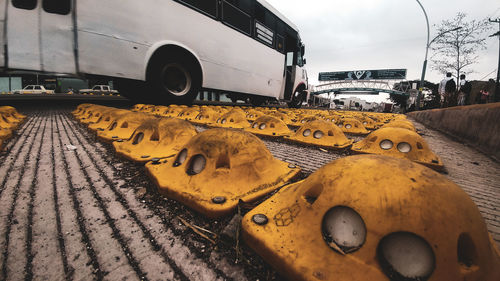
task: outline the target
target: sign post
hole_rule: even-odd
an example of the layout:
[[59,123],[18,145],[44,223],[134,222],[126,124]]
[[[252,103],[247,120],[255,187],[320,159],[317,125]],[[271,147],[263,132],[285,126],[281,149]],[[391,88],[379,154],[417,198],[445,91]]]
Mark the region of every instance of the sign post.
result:
[[383,70],[363,70],[351,71],[329,72],[320,72],[318,81],[329,81],[352,80],[401,80],[406,79],[406,69],[387,69]]

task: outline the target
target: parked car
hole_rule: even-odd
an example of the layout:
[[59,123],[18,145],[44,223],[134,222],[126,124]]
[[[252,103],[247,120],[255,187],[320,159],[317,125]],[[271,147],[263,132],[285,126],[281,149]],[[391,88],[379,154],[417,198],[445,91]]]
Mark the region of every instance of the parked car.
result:
[[49,90],[44,87],[45,86],[39,85],[29,85],[27,86],[21,90],[14,90],[14,94],[54,94],[54,90]]
[[110,86],[106,85],[96,85],[91,89],[83,89],[79,90],[79,93],[82,94],[89,94],[100,95],[104,94],[111,95],[117,95],[118,93],[118,91],[114,90],[112,90]]

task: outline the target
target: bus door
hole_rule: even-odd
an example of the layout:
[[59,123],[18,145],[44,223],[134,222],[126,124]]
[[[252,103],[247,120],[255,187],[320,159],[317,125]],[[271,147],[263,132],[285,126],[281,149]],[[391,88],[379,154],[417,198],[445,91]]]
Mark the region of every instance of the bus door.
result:
[[65,73],[76,73],[74,46],[73,20],[71,12],[71,4],[73,0],[8,0],[6,23],[7,27],[7,54],[6,63],[8,68],[13,69]]

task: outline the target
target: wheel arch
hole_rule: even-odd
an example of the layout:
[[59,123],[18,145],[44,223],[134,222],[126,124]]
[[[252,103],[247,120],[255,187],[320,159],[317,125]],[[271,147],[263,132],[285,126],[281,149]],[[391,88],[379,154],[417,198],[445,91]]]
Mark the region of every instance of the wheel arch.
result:
[[299,91],[303,91],[307,89],[307,88],[304,82],[302,82],[298,84],[292,93],[292,97],[295,92],[301,90]]
[[181,44],[175,42],[169,41],[164,41],[156,44],[151,47],[147,54],[146,59],[144,74],[145,80],[148,81],[148,77],[152,66],[155,59],[161,56],[167,55],[174,56],[184,56],[190,59],[197,69],[200,76],[200,81],[202,88],[205,75],[205,72],[201,60],[197,54],[191,49]]

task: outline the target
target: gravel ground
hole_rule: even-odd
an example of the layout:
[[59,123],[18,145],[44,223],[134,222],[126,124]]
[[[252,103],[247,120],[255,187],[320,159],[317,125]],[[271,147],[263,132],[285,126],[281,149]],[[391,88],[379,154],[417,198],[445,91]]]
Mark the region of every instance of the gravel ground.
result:
[[[75,107],[68,106],[57,109],[47,104],[19,109],[29,117],[0,154],[0,280],[140,280],[282,280],[279,275],[239,239],[239,233],[229,230],[238,228],[238,215],[212,220],[206,218],[176,202],[159,196],[152,182],[146,177],[144,167],[115,156],[111,146],[98,142],[93,134],[74,120],[69,112]],[[442,159],[447,169],[447,176],[462,187],[478,205],[495,240],[500,243],[500,165],[486,156],[433,130],[429,130],[417,123],[418,128],[431,147]],[[349,155],[349,151],[331,151],[266,139],[265,144],[277,158],[303,167],[303,178],[330,161]],[[241,205],[239,209],[243,215],[253,205]]]

